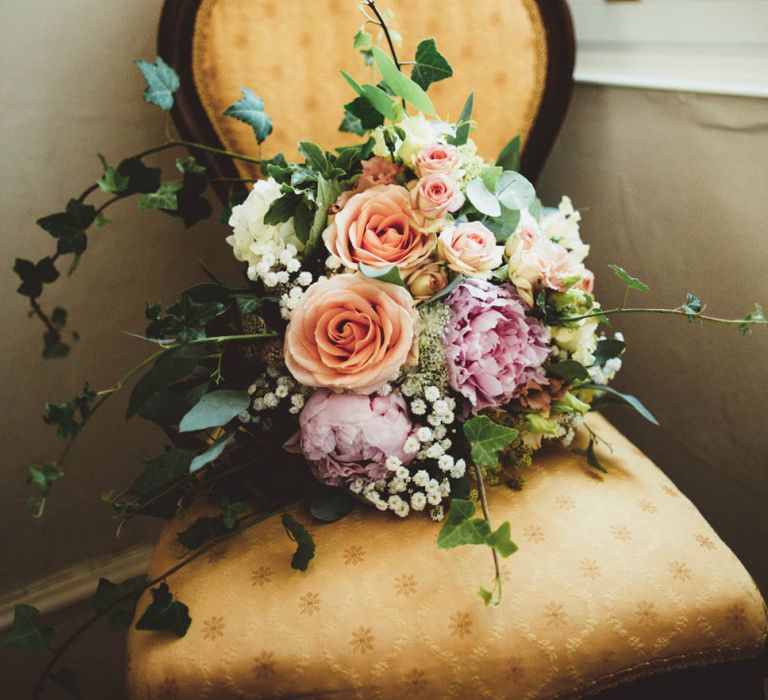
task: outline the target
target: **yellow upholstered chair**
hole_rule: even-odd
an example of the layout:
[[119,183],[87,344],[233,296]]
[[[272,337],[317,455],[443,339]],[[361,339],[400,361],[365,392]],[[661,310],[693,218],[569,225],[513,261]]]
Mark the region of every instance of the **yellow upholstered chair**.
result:
[[[766,607],[749,574],[694,507],[667,477],[600,416],[592,415],[589,422],[614,448],[602,457],[610,472],[601,476],[586,467],[582,458],[555,447],[538,454],[522,491],[492,488],[488,497],[496,520],[508,519],[521,550],[504,563],[504,599],[499,607],[484,607],[474,591],[492,577],[487,552],[470,548],[436,549],[437,524],[415,517],[400,521],[372,510],[360,510],[336,524],[311,526],[318,553],[306,574],[289,568],[291,547],[278,520],[266,521],[221,544],[171,578],[170,587],[191,609],[192,625],[183,639],[132,629],[129,638],[128,684],[132,698],[399,698],[538,698],[577,697],[660,671],[752,657],[765,646]],[[294,157],[296,140],[307,137],[329,147],[344,142],[336,130],[349,90],[336,71],[350,62],[356,0],[168,0],[161,25],[160,53],[181,73],[182,85],[174,117],[183,135],[248,153],[256,147],[250,129],[220,115],[247,84],[263,97],[276,125],[266,156],[280,151]],[[433,99],[442,116],[455,117],[467,93],[474,90],[480,130],[474,135],[484,153],[493,154],[516,132],[525,138],[523,170],[535,179],[557,131],[570,95],[573,47],[567,10],[560,0],[409,0],[388,0],[405,38],[403,56],[412,52],[414,39],[433,34],[457,72],[451,82],[434,85]],[[207,508],[192,507],[185,520],[170,522],[159,542],[148,575],[154,577],[178,561],[174,537]]]

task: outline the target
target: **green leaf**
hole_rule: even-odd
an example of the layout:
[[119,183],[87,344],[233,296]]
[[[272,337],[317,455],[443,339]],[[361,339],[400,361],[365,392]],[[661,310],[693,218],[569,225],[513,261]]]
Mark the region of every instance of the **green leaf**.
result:
[[297,238],[303,243],[306,243],[309,237],[312,226],[314,215],[309,205],[303,199],[296,208],[294,215],[294,227]]
[[434,107],[423,89],[413,80],[404,75],[395,65],[391,58],[377,46],[373,46],[371,50],[376,64],[381,74],[384,84],[391,89],[393,93],[404,100],[423,113],[431,115],[435,114]]
[[495,195],[501,205],[513,210],[520,210],[526,208],[535,198],[535,190],[532,184],[523,176],[519,173],[505,170],[498,179],[496,186]]
[[184,637],[191,623],[187,606],[173,597],[166,583],[161,583],[159,587],[151,590],[153,600],[136,624],[136,629],[140,630],[161,631],[169,631],[179,637]]
[[459,117],[456,128],[456,133],[455,137],[449,137],[448,142],[454,145],[459,146],[466,144],[471,128],[471,117],[473,106],[474,93],[470,93],[464,105]]
[[432,83],[451,77],[454,72],[445,57],[438,51],[434,38],[423,40],[418,44],[415,55],[415,63],[411,75],[412,80],[424,90],[426,91]]
[[192,384],[185,382],[169,387],[154,394],[141,406],[137,412],[144,419],[164,427],[177,425],[181,419],[201,398],[208,388],[208,381]]
[[77,674],[72,669],[66,668],[62,668],[50,674],[49,678],[52,682],[71,694],[77,696],[81,695],[77,681]]
[[69,401],[59,404],[46,403],[43,419],[46,425],[56,426],[58,435],[64,438],[73,437],[80,432],[90,417],[97,395],[86,382],[82,392]]
[[395,119],[395,104],[390,96],[383,90],[377,86],[370,84],[364,84],[362,87],[362,95],[373,107],[377,111],[381,114],[383,118],[393,120]]
[[589,373],[585,367],[580,363],[572,359],[558,362],[549,367],[549,372],[571,384],[575,381],[580,380],[584,380],[589,381],[590,377]]
[[183,181],[169,181],[161,184],[159,188],[155,192],[142,195],[138,201],[139,210],[143,212],[153,209],[175,210],[178,209],[178,198],[176,193],[183,187]]
[[260,144],[271,134],[273,127],[271,120],[264,111],[264,102],[253,91],[246,87],[241,86],[240,89],[243,96],[240,100],[225,110],[224,115],[232,117],[251,126],[258,142]]
[[179,432],[190,432],[215,427],[223,426],[249,408],[250,398],[246,392],[233,390],[218,390],[204,395],[200,400],[182,419],[179,425]]
[[144,574],[126,580],[117,585],[105,578],[100,578],[97,589],[91,601],[92,607],[96,613],[101,614],[107,611],[109,629],[128,629],[133,619],[137,602],[147,583],[147,578]]
[[313,221],[306,244],[304,254],[305,260],[312,260],[321,235],[327,225],[328,219],[328,209],[333,204],[344,189],[341,183],[336,180],[327,180],[321,175],[318,179],[318,186],[316,197],[316,207]]
[[222,454],[226,447],[228,442],[234,434],[234,431],[228,431],[213,443],[204,451],[193,459],[190,465],[189,472],[193,473],[200,469],[204,466],[216,460]]
[[147,463],[143,472],[133,482],[130,491],[136,497],[141,499],[152,496],[170,486],[176,481],[189,473],[190,464],[195,455],[194,451],[174,448],[167,451]]
[[313,499],[310,506],[310,512],[317,519],[324,522],[335,522],[349,515],[354,509],[354,503],[349,493],[343,489],[337,488],[322,488]]
[[496,164],[506,171],[519,171],[520,166],[521,144],[521,136],[517,135],[505,145],[496,160]]
[[586,383],[579,386],[579,389],[592,389],[600,392],[604,392],[618,399],[635,409],[641,416],[654,425],[659,426],[658,421],[642,403],[635,397],[631,395],[622,393],[608,386],[591,383]]
[[246,513],[249,509],[247,503],[239,501],[232,502],[231,503],[227,497],[223,497],[217,504],[222,514],[222,521],[229,530],[232,530],[236,528],[238,524],[237,516],[242,513]]
[[619,266],[614,264],[609,264],[608,266],[616,275],[620,279],[630,288],[645,293],[650,289],[648,285],[636,278],[632,276]]
[[169,215],[182,218],[185,228],[189,228],[199,221],[211,216],[213,208],[210,202],[202,195],[206,189],[208,181],[206,168],[198,163],[194,157],[190,156],[184,159],[176,158],[176,168],[183,174],[182,186],[176,194],[177,200],[177,208],[163,210]]
[[510,540],[510,527],[508,522],[503,523],[497,530],[492,532],[488,521],[482,518],[474,518],[476,510],[474,503],[468,500],[454,498],[445,521],[438,535],[437,543],[439,548],[450,548],[466,545],[487,545],[496,550],[501,556],[506,558],[516,551],[518,547]]
[[98,179],[96,183],[103,192],[115,194],[122,192],[129,186],[130,178],[126,175],[121,173],[113,166],[109,165],[106,159],[102,154],[97,154],[100,160],[104,169],[102,177]]
[[302,196],[290,192],[282,195],[271,203],[264,217],[263,222],[265,225],[274,226],[286,222],[292,218],[298,205],[302,200]]
[[372,41],[372,37],[371,34],[363,29],[359,29],[355,34],[353,38],[353,48],[357,49],[360,48],[364,48],[370,45]]
[[463,431],[470,444],[472,458],[476,465],[492,468],[497,467],[499,462],[499,453],[518,437],[518,431],[514,429],[496,423],[486,416],[476,416],[466,421],[463,425]]
[[315,170],[324,176],[327,176],[330,167],[330,163],[323,150],[316,144],[310,141],[300,141],[298,145],[298,150],[304,156],[306,165]]
[[43,651],[47,650],[54,632],[53,628],[41,626],[39,610],[31,606],[17,603],[14,608],[14,618],[10,627],[0,634],[0,649],[19,651]]
[[183,531],[177,534],[177,541],[189,550],[193,550],[197,549],[205,543],[219,538],[229,532],[231,528],[227,527],[224,523],[222,516],[217,516],[213,517],[199,517]]
[[183,294],[179,302],[167,308],[165,316],[161,316],[161,305],[148,305],[145,312],[146,317],[151,321],[146,330],[146,334],[148,338],[174,337],[179,343],[188,343],[206,337],[206,325],[215,318],[226,311],[226,305],[220,302],[212,301],[197,302],[193,300],[188,294]]
[[595,451],[595,442],[594,437],[591,436],[585,454],[588,464],[595,469],[603,473],[608,473],[607,469],[600,461]]
[[499,217],[502,213],[500,204],[496,197],[487,187],[482,178],[477,177],[469,182],[466,189],[466,195],[472,205],[482,214],[493,217]]
[[693,321],[696,315],[702,311],[703,306],[701,300],[693,294],[687,293],[686,301],[682,306],[682,310],[688,314],[688,320]]
[[478,594],[482,599],[486,606],[490,604],[493,597],[492,591],[489,591],[483,587],[478,590]]
[[626,343],[616,339],[604,339],[598,341],[594,355],[595,360],[593,364],[596,366],[602,366],[610,359],[620,357],[626,349]]
[[180,85],[179,77],[173,69],[164,62],[162,58],[158,56],[153,63],[140,60],[134,61],[142,73],[147,84],[147,88],[144,93],[144,100],[157,106],[165,111],[169,111],[173,107],[174,101],[173,95]]
[[37,493],[29,501],[30,510],[38,511],[43,501],[48,495],[52,483],[62,477],[64,474],[55,461],[50,461],[41,466],[34,465],[29,468],[26,483],[34,485],[37,489]]
[[395,264],[384,268],[373,268],[363,263],[359,263],[358,268],[362,275],[370,279],[374,279],[383,282],[404,286],[404,284],[399,269]]
[[521,219],[521,212],[518,210],[512,210],[501,205],[501,215],[493,219],[489,219],[483,222],[486,227],[494,233],[497,243],[503,244],[516,231]]
[[752,324],[757,323],[761,324],[766,323],[766,319],[763,308],[760,304],[755,303],[753,311],[747,314],[744,319],[744,322],[739,325],[739,331],[742,335],[746,335],[752,333]]
[[282,523],[289,538],[297,544],[297,548],[292,558],[291,564],[292,568],[303,571],[307,570],[309,563],[314,557],[316,547],[313,539],[301,523],[297,522],[290,514],[286,513],[282,517]]

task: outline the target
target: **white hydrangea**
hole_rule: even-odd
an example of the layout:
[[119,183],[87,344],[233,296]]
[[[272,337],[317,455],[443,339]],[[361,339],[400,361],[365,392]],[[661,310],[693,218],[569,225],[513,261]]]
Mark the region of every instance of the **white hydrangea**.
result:
[[[288,246],[292,246],[297,252],[303,250],[303,244],[296,235],[293,219],[277,225],[264,225],[264,217],[272,203],[281,196],[280,185],[271,178],[257,181],[245,201],[241,204],[234,207],[228,223],[233,229],[233,234],[225,239],[231,245],[236,259],[249,264],[248,273],[250,279],[260,278],[265,279],[271,269],[279,260]],[[277,283],[277,279],[270,278],[271,282]]]

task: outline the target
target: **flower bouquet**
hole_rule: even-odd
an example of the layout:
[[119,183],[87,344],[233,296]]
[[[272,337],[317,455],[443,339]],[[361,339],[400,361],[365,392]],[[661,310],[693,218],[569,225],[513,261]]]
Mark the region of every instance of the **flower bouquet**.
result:
[[[210,154],[258,163],[262,178],[234,184],[223,218],[232,232],[223,242],[244,266],[241,286],[227,287],[205,266],[207,281],[187,290],[171,306],[147,305],[147,328],[139,335],[154,351],[109,388],[94,391],[87,383],[81,394],[66,403],[46,405],[45,421],[69,442],[60,459],[29,468],[30,508],[39,517],[54,482],[61,477],[68,448],[103,402],[138,378],[130,393],[127,417],[138,415],[159,425],[171,440],[126,489],[102,494],[121,526],[137,514],[173,518],[202,496],[217,510],[177,534],[189,562],[212,545],[267,517],[279,517],[296,548],[290,565],[305,571],[316,553],[307,522],[339,520],[357,507],[440,521],[437,547],[488,546],[496,564],[496,581],[478,592],[487,605],[502,598],[498,559],[516,551],[509,523],[492,526],[485,487],[520,488],[524,469],[544,443],[570,444],[579,428],[589,431],[585,459],[592,468],[605,472],[596,448],[601,439],[583,423],[585,413],[621,401],[656,423],[641,402],[608,386],[622,364],[624,337],[599,331],[614,314],[645,311],[737,325],[745,332],[766,321],[759,306],[742,320],[704,316],[702,303],[692,294],[676,309],[627,307],[629,292],[646,293],[649,287],[616,265],[610,266],[628,290],[620,305],[604,309],[594,295],[595,275],[584,265],[590,248],[579,237],[580,215],[565,196],[556,208],[543,208],[531,183],[518,172],[521,140],[514,137],[493,161],[479,155],[473,141],[472,94],[455,120],[439,120],[426,89],[453,72],[432,38],[420,42],[409,75],[399,60],[386,22],[372,0],[361,4],[366,20],[352,41],[378,79],[362,85],[342,71],[351,91],[339,129],[361,135],[358,144],[329,151],[307,140],[298,143],[303,162],[290,164],[282,155],[260,156],[272,127],[263,101],[249,88],[225,113],[252,126],[259,155],[236,154],[203,144],[172,140],[111,166],[104,158],[101,178],[61,211],[37,221],[56,241],[56,253],[37,262],[16,260],[19,288],[45,326],[44,356],[61,357],[69,353],[67,315],[60,307],[47,314],[39,303],[43,288],[58,277],[57,265],[69,256],[75,263],[86,250],[89,228],[106,224],[103,212],[114,201],[137,195],[139,208],[181,216],[187,226],[209,217],[213,208],[203,195],[210,174],[199,156]],[[174,597],[165,575],[154,581],[140,579],[99,585],[99,614],[123,613],[150,586],[154,600],[138,619],[139,629],[168,629],[183,636],[191,621],[185,604]],[[180,82],[172,68],[160,59],[137,63],[147,80],[146,100],[168,112]],[[13,632],[44,646],[46,635],[33,608],[18,606]],[[145,161],[156,151],[185,147],[192,155],[177,159],[178,179],[166,179]],[[88,202],[100,190],[110,196],[100,207]],[[366,30],[378,26],[378,40]],[[376,44],[387,42],[391,56]]]

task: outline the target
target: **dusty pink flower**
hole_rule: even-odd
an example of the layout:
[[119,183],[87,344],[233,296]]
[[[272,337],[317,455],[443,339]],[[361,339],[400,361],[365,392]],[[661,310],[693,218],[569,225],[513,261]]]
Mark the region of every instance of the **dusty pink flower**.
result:
[[404,399],[395,391],[385,396],[374,394],[370,396],[345,393],[338,394],[322,389],[313,393],[300,413],[300,448],[317,479],[330,486],[340,486],[358,478],[368,482],[379,480],[388,474],[385,464],[387,456],[397,456],[405,465],[413,459],[414,453],[405,453],[404,446],[414,429]]
[[458,169],[461,161],[460,153],[457,147],[452,145],[434,144],[421,149],[416,158],[414,166],[419,177],[424,177],[429,174],[441,172],[450,175],[455,173]]
[[[459,209],[464,202],[464,197],[460,190],[458,183],[449,175],[440,172],[427,175],[416,181],[410,192],[412,210],[427,220],[442,220],[448,212],[453,212]],[[424,225],[429,226],[430,221],[425,221]]]
[[479,279],[468,279],[463,282],[448,296],[447,303],[451,312],[443,339],[450,386],[468,399],[470,410],[474,413],[484,408],[503,405],[516,397],[528,382],[547,383],[542,366],[551,352],[549,345],[550,335],[548,329],[534,318],[527,316],[525,307],[510,284],[498,285]]
[[448,266],[456,272],[469,276],[488,278],[493,270],[501,266],[503,261],[502,256],[503,248],[497,244],[494,234],[489,229],[479,222],[466,222],[457,225],[448,227],[439,235],[437,249],[439,257],[447,262]]
[[567,390],[566,383],[561,379],[554,377],[546,377],[543,383],[532,380],[527,381],[518,391],[518,395],[515,401],[525,410],[542,413],[543,415],[548,416],[552,402],[562,400]]
[[354,188],[343,192],[329,210],[333,214],[338,213],[355,193],[357,194],[378,185],[396,184],[397,178],[403,171],[403,167],[381,156],[375,156],[370,159],[361,161],[362,167],[362,173],[356,182]]

